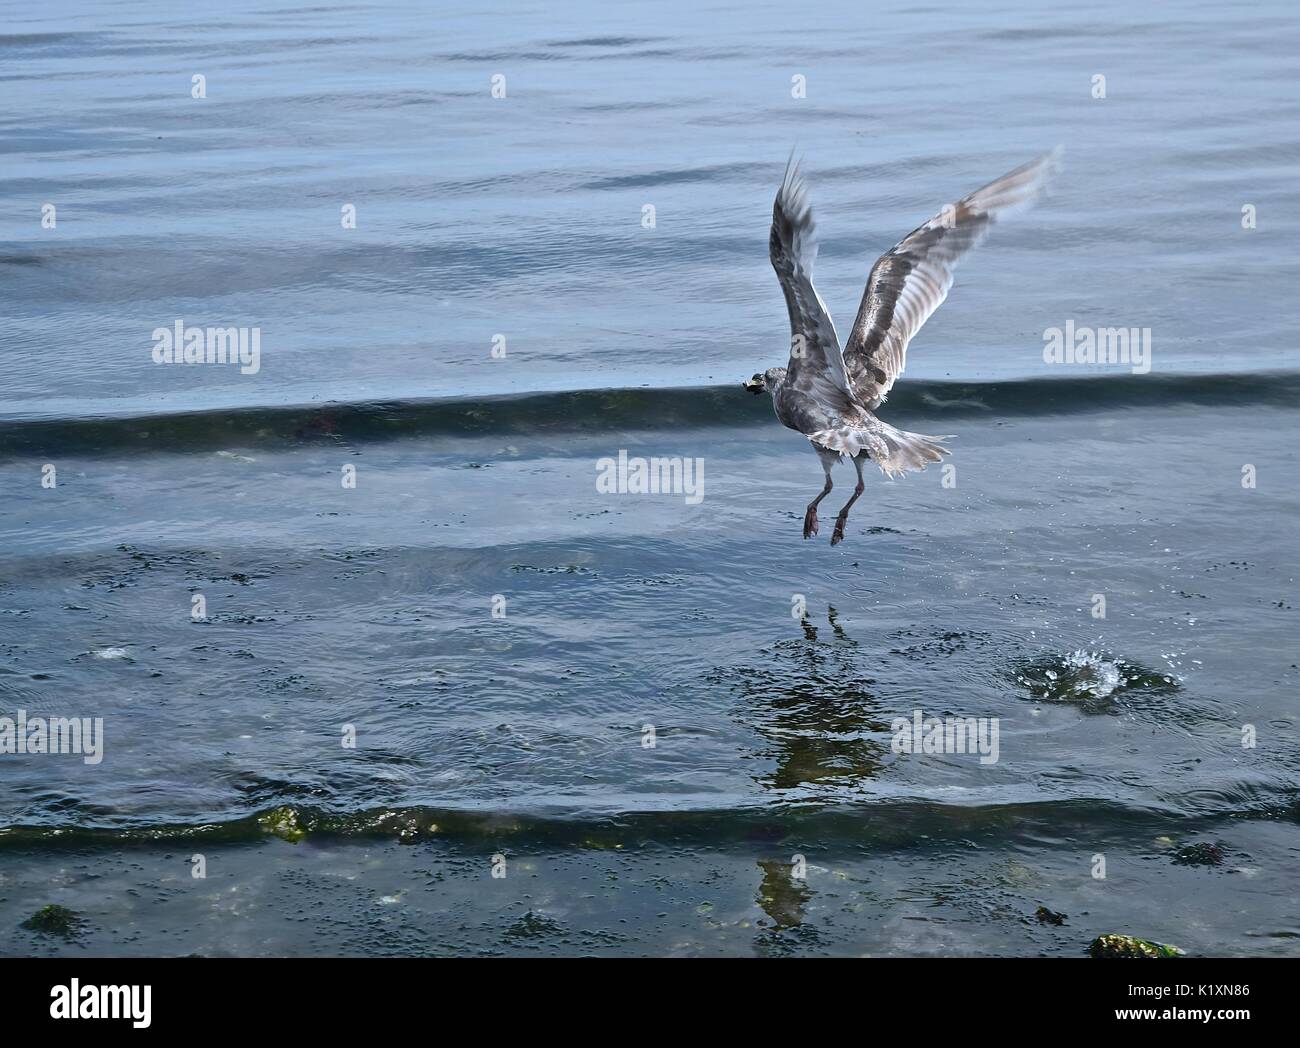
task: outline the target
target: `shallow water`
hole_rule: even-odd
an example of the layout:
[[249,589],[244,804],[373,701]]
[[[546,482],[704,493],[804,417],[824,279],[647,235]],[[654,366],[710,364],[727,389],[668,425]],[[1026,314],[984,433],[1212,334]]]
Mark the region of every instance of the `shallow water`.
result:
[[[0,714],[102,716],[105,757],[0,754],[0,953],[1079,953],[1096,933],[1122,931],[1210,954],[1297,953],[1296,510],[1294,315],[1295,31],[1283,7],[1072,10],[1013,5],[949,15],[906,6],[866,18],[855,8],[749,16],[738,7],[491,14],[338,7],[277,14],[250,4],[192,23],[140,3],[80,17],[16,16],[1,41],[0,128],[12,190],[0,267],[8,314],[0,405]],[[1051,199],[992,236],[918,340],[884,415],[898,426],[953,435],[955,472],[869,480],[839,548],[828,537],[852,471],[841,466],[816,542],[800,540],[803,507],[821,484],[815,457],[738,380],[779,359],[786,322],[764,251],[772,187],[795,140],[805,153],[824,237],[818,282],[844,330],[872,258],[943,201],[1062,141],[1068,165]],[[153,365],[149,331],[176,320],[261,326],[261,371]],[[1067,321],[1153,328],[1153,372],[1044,366],[1042,331]],[[704,460],[704,499],[597,492],[597,461],[620,452]],[[894,719],[924,715],[997,718],[999,757],[894,752]],[[49,901],[84,915],[68,940],[19,927]],[[1038,905],[1071,915],[1059,928],[1034,919]],[[343,201],[357,202],[359,228],[338,227]],[[1108,73],[1108,99],[1088,97],[1093,72]],[[56,230],[38,227],[45,200],[58,202]],[[790,75],[804,71],[810,97],[790,99]],[[191,73],[208,76],[208,99],[189,98]],[[1240,228],[1241,204],[1258,205],[1259,229]],[[488,77],[503,70],[509,96],[492,100]]]

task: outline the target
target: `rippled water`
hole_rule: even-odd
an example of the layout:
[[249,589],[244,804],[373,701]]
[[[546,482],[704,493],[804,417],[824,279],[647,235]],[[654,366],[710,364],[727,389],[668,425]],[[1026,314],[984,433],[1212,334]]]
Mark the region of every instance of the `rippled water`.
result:
[[[146,3],[13,14],[0,41],[0,144],[6,153],[0,406],[0,714],[102,716],[105,758],[0,754],[0,953],[1079,953],[1100,932],[1134,933],[1205,954],[1297,952],[1296,515],[1296,29],[1285,5],[1003,6],[955,10],[713,6],[451,9],[230,5],[200,20]],[[842,546],[800,540],[803,507],[821,485],[815,457],[738,383],[783,354],[784,307],[765,255],[772,193],[792,144],[804,152],[823,234],[818,285],[844,331],[873,258],[941,204],[1057,142],[1068,162],[1051,198],[991,237],[917,341],[884,416],[907,428],[953,435],[955,473],[869,479]],[[260,327],[261,370],[154,365],[150,332],[176,322]],[[1066,324],[1152,328],[1152,373],[1043,364],[1043,331]],[[596,461],[619,452],[704,459],[705,498],[598,494]],[[895,723],[923,715],[998,719],[999,755],[897,753]],[[19,928],[50,901],[84,916],[68,940]],[[1059,928],[1034,919],[1038,905],[1072,916]]]

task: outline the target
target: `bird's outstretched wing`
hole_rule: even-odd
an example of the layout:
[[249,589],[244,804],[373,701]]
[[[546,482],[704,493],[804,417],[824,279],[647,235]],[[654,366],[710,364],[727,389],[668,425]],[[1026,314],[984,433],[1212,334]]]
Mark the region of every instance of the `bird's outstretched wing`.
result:
[[829,404],[852,403],[853,395],[836,331],[826,308],[812,284],[812,268],[817,252],[816,231],[805,184],[792,154],[774,204],[769,246],[770,259],[785,297],[791,325],[791,353],[787,368],[786,384],[806,393],[820,394],[818,399]]
[[1059,163],[1060,148],[1016,169],[941,210],[938,215],[909,234],[874,264],[843,357],[857,399],[872,409],[880,405],[903,370],[908,343],[946,297],[953,280],[953,269],[960,258],[981,241],[994,221],[1014,209],[1029,204],[1042,190]]

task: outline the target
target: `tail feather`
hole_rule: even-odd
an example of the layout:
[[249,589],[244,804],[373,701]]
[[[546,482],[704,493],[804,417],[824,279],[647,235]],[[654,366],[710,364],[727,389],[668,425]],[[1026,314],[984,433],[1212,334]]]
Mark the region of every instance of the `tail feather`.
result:
[[871,429],[853,429],[827,430],[809,435],[810,439],[832,450],[853,456],[865,451],[870,459],[888,476],[893,477],[909,471],[923,471],[928,463],[940,461],[950,450],[942,445],[949,436],[932,436],[900,430],[877,419]]

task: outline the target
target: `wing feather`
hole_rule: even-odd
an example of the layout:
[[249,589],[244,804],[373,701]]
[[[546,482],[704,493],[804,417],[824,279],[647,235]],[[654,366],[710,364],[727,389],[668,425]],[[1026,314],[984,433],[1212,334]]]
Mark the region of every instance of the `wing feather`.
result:
[[827,310],[812,283],[812,270],[817,252],[816,227],[807,197],[806,185],[792,154],[774,204],[769,246],[769,255],[786,301],[791,327],[791,355],[787,366],[786,383],[804,392],[821,394],[824,400],[837,404],[853,401],[853,392],[835,328]]
[[949,206],[907,236],[874,264],[843,357],[857,399],[875,409],[884,399],[905,367],[906,350],[911,339],[947,297],[957,262],[983,239],[991,225],[1004,215],[1029,204],[1040,193],[1059,164],[1060,148],[1012,171]]

